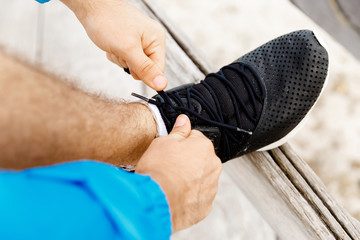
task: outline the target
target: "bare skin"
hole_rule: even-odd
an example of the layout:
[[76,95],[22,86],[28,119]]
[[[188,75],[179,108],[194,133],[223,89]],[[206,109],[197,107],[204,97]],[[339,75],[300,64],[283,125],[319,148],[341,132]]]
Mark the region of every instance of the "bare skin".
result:
[[148,108],[141,103],[119,104],[94,98],[75,89],[69,87],[52,77],[37,70],[32,69],[4,55],[0,55],[0,100],[1,104],[0,113],[0,148],[1,154],[0,167],[5,168],[21,169],[29,167],[51,164],[79,159],[94,159],[118,165],[125,164],[135,165],[156,135],[156,125],[152,115]]

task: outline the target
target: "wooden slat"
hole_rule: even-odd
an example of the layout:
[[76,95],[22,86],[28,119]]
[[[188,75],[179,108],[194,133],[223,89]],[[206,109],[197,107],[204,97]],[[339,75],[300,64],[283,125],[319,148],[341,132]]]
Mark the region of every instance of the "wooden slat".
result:
[[334,199],[329,193],[324,185],[316,174],[307,174],[313,170],[293,151],[289,144],[285,144],[280,148],[286,158],[290,161],[293,166],[306,182],[320,200],[346,232],[355,239],[360,239],[360,225],[358,221],[348,214]]
[[345,47],[346,47],[351,54],[359,59],[360,59],[360,13],[359,15],[360,7],[360,1],[356,0],[348,0],[344,1],[336,0],[289,0],[295,5],[316,22]]
[[[268,152],[258,152],[247,155],[241,158],[235,159],[224,165],[224,172],[234,178],[234,184],[238,185],[282,239],[354,239],[360,239],[360,224],[346,212],[330,195],[319,179],[306,163],[293,152],[288,144]],[[146,6],[137,6],[162,23],[175,41],[179,45],[180,51],[168,47],[172,55],[167,61],[169,68],[173,68],[171,64],[181,65],[185,53],[197,68],[194,76],[190,78],[197,80],[200,72],[206,74],[215,70],[194,48],[192,44],[174,27],[160,9],[150,0],[143,0]],[[179,76],[178,81],[183,82],[182,71],[173,76]],[[192,74],[193,69],[186,74]]]
[[262,215],[279,235],[283,239],[336,239],[319,218],[289,179],[288,180],[287,176],[267,152],[261,153],[251,154],[243,158],[234,160],[223,168],[233,177],[234,181],[251,200]]

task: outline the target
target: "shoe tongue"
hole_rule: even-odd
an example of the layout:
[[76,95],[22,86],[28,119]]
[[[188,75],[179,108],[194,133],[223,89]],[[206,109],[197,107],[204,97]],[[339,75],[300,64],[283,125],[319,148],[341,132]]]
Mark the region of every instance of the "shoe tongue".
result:
[[196,87],[201,87],[208,93],[206,94],[203,93],[206,98],[211,105],[212,105],[214,110],[220,115],[222,115],[224,122],[233,125],[230,120],[233,119],[234,113],[235,111],[233,103],[230,96],[229,92],[225,86],[221,82],[218,78],[211,75],[209,75],[204,80],[212,89],[217,98],[218,102],[221,112],[221,114],[220,114],[217,106],[213,97],[210,93],[208,89],[202,84],[197,85]]
[[[230,93],[229,87],[218,78],[213,75],[209,75],[204,81],[210,85],[214,91],[219,101],[225,123],[240,127],[240,128],[252,131],[255,127],[255,122],[247,117],[245,111],[249,113],[251,117],[255,115],[254,107],[261,107],[261,103],[259,106],[253,106],[247,87],[245,85],[244,81],[248,81],[244,77],[240,76],[238,72],[228,68],[224,68],[223,72],[226,78],[231,82],[234,87],[234,89],[238,96],[243,102],[246,108],[247,109],[242,108],[239,102],[237,104],[239,109],[238,110],[240,118],[240,123],[237,123],[236,118],[235,104],[232,101],[232,95],[236,96]],[[255,86],[256,94],[261,94],[255,78],[249,70],[245,69],[245,72],[249,80],[251,85]],[[239,67],[239,65],[235,63],[234,67]],[[211,102],[215,105],[213,98],[210,102]]]

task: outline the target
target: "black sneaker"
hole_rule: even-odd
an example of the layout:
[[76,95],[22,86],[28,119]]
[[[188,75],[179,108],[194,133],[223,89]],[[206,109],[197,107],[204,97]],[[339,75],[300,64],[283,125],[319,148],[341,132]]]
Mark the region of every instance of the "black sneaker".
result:
[[199,130],[212,140],[217,154],[223,162],[257,150],[266,150],[277,147],[285,142],[296,132],[315,103],[324,87],[328,70],[328,54],[320,40],[312,31],[304,30],[290,33],[272,40],[228,65],[221,68],[219,72],[207,75],[205,79],[197,84],[186,84],[165,92],[159,92],[150,102],[157,105],[165,122],[168,131],[170,132],[179,113],[189,115],[193,129]]

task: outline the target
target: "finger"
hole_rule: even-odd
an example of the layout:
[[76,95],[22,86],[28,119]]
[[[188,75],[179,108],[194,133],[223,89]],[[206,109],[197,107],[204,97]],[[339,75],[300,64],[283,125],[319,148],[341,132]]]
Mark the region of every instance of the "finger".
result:
[[136,48],[131,51],[127,55],[126,61],[132,71],[146,84],[155,90],[159,91],[165,88],[167,84],[167,80],[165,76],[159,67],[144,53],[142,47]]
[[116,55],[109,53],[106,54],[106,55],[108,59],[109,60],[115,64],[123,68],[127,68],[127,64],[122,60],[117,57]]
[[177,118],[173,128],[169,135],[170,136],[176,137],[180,139],[182,139],[186,138],[190,135],[191,131],[191,124],[189,119],[186,115],[182,114],[177,117]]
[[140,79],[135,72],[130,69],[130,73],[133,77],[134,79],[139,80],[140,80]]
[[164,36],[164,40],[160,42],[158,46],[154,48],[153,47],[145,49],[144,50],[145,54],[157,65],[162,72],[164,72],[165,67],[166,51],[165,41],[165,37]]
[[121,58],[116,56],[115,54],[114,57],[118,60],[116,61],[120,64],[118,65],[124,68],[128,68],[128,66],[126,62]]
[[[142,44],[143,50],[144,48],[144,53],[159,67],[162,72],[164,72],[165,67],[166,45],[166,34],[164,29],[161,25],[156,22],[155,27],[155,29],[148,33],[148,37],[143,39]],[[154,33],[156,33],[155,35],[154,37]]]
[[210,175],[218,179],[222,171],[222,163],[220,159],[214,153],[213,156],[208,158],[209,159],[208,163],[209,161],[208,168],[209,166]]
[[112,62],[112,63],[117,64],[115,61],[115,58],[112,56],[114,55],[107,52],[106,55],[107,59]]
[[159,50],[159,51],[152,54],[148,55],[151,60],[157,65],[162,72],[164,72],[165,66],[165,51],[163,51]]
[[198,130],[192,130],[190,134],[190,137],[193,138],[202,138],[206,139],[204,138],[208,139],[207,138],[203,133]]
[[201,146],[205,149],[208,154],[212,154],[208,156],[210,157],[215,157],[217,158],[215,151],[214,145],[212,141],[201,132],[197,130],[192,130],[188,138],[188,139],[197,143],[201,143]]

